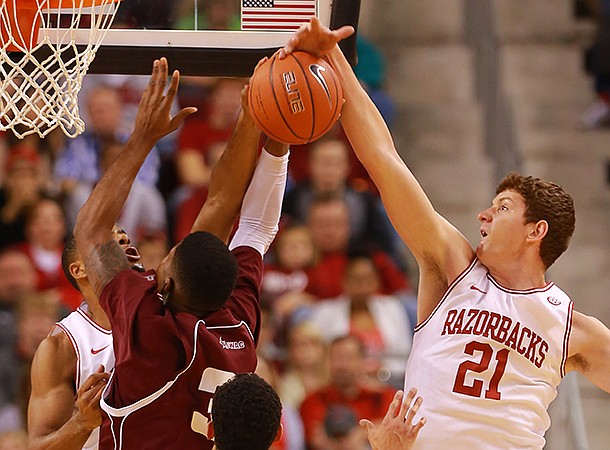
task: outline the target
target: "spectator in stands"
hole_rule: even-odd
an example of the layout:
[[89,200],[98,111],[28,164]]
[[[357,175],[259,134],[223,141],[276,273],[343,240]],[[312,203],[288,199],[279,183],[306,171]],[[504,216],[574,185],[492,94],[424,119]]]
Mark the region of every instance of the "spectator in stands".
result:
[[328,341],[350,333],[359,337],[363,343],[366,351],[366,372],[373,376],[400,388],[404,381],[405,362],[408,357],[412,340],[412,328],[403,303],[396,296],[379,295],[380,278],[373,261],[367,256],[359,256],[350,259],[345,273],[344,294],[340,297],[319,302],[310,307],[310,320],[320,330]]
[[0,248],[25,240],[25,210],[42,197],[44,189],[40,171],[41,159],[36,149],[25,145],[20,145],[10,149],[6,157],[4,167],[4,182],[0,192]]
[[55,322],[60,318],[59,299],[52,292],[42,293],[30,292],[23,295],[15,306],[13,320],[14,336],[0,344],[0,432],[25,427],[27,403],[30,389],[30,380],[29,376],[32,358],[39,344],[44,339]]
[[[89,91],[86,101],[86,107],[88,115],[87,128],[85,133],[69,141],[67,146],[61,151],[55,163],[54,175],[61,186],[61,190],[66,199],[65,205],[68,227],[72,228],[79,210],[82,205],[82,199],[75,190],[80,185],[86,185],[91,189],[100,178],[102,173],[100,164],[102,151],[106,144],[117,142],[124,144],[129,136],[131,130],[122,128],[125,123],[123,116],[123,103],[118,91],[110,86],[98,86]],[[140,182],[149,186],[156,186],[159,176],[160,157],[156,147],[146,159],[137,177]]]
[[598,28],[596,37],[593,44],[587,51],[585,57],[585,68],[594,78],[594,87],[597,99],[595,103],[581,116],[581,125],[586,129],[593,129],[602,126],[610,125],[610,0],[595,0],[590,2],[591,7],[598,16]]
[[16,351],[18,363],[18,388],[17,403],[25,426],[27,419],[27,408],[31,390],[31,364],[39,344],[45,339],[52,328],[62,315],[57,296],[51,291],[32,294],[23,299],[17,310],[17,332]]
[[298,410],[305,397],[311,393],[325,386],[328,382],[327,345],[319,329],[309,322],[302,322],[289,329],[286,366],[278,384],[278,391],[283,404]]
[[[178,242],[188,235],[194,222],[196,216],[195,212],[200,210],[208,196],[208,185],[206,183],[198,186],[184,186],[178,190],[177,194],[178,204],[174,214],[173,233],[173,241]],[[220,141],[210,146],[204,157],[207,169],[212,170],[226,148],[227,142]]]
[[333,405],[327,410],[324,420],[324,430],[327,437],[327,450],[370,450],[366,435],[358,425],[358,421],[354,412],[350,407],[342,405]]
[[[175,17],[174,28],[185,30],[240,30],[241,26],[240,19],[239,7],[237,2],[224,0],[207,0],[203,1],[195,0],[181,0],[176,2],[174,17]],[[197,16],[195,14],[194,4],[198,1]]]
[[13,247],[26,254],[36,271],[37,279],[36,287],[38,291],[44,291],[52,289],[56,290],[64,307],[70,311],[76,308],[82,300],[81,294],[71,286],[62,271],[61,260],[66,234],[66,228],[64,214],[59,203],[51,198],[42,198],[30,207],[26,213],[25,234],[25,241]]
[[[311,204],[307,222],[316,248],[320,255],[319,261],[309,272],[309,283],[306,291],[318,299],[325,299],[338,297],[342,294],[344,276],[349,258],[348,254],[355,252],[360,253],[361,249],[357,247],[357,243],[350,243],[350,231],[349,208],[343,198],[327,197],[317,198]],[[371,250],[370,255],[380,275],[381,281],[380,293],[385,294],[402,295],[410,291],[406,276],[399,269],[387,253],[377,250]]]
[[265,263],[264,272],[261,288],[261,294],[269,305],[271,316],[276,329],[274,340],[278,346],[284,347],[286,343],[286,335],[294,314],[298,309],[314,300],[311,295],[305,292],[309,281],[308,271],[314,264],[316,260],[315,249],[308,227],[298,224],[287,224],[281,228],[269,254],[271,261]]
[[[154,185],[147,184],[136,178],[119,218],[117,225],[128,232],[136,244],[146,236],[159,235],[168,236],[166,204],[164,198]],[[101,175],[104,173],[123,148],[121,143],[110,138],[101,145],[99,162]],[[84,204],[93,189],[93,185],[89,183],[77,183],[71,191],[70,204],[75,206]],[[72,210],[72,206],[67,209]]]
[[349,148],[345,142],[337,138],[323,138],[312,144],[309,159],[309,180],[297,183],[286,194],[283,206],[283,214],[302,222],[306,221],[311,204],[317,197],[326,196],[334,196],[343,199],[348,206],[350,223],[350,240],[354,242],[367,243],[376,247],[393,256],[398,256],[397,245],[399,241],[378,197],[369,191],[361,191],[353,189],[348,183],[349,163]]
[[349,335],[335,339],[331,344],[329,355],[330,379],[329,384],[306,397],[301,406],[300,410],[303,421],[307,445],[310,450],[325,450],[331,448],[328,442],[328,436],[324,430],[324,419],[329,408],[334,405],[343,405],[352,408],[358,419],[366,418],[375,421],[383,417],[394,396],[394,390],[384,385],[368,385],[365,380],[366,376],[363,370],[364,358],[364,347],[357,337]]
[[179,185],[170,202],[170,215],[175,218],[174,224],[176,231],[173,238],[177,242],[183,237],[184,229],[188,230],[196,217],[197,205],[202,205],[207,195],[207,189],[212,168],[219,157],[219,150],[224,148],[232,133],[241,104],[241,93],[244,83],[241,79],[220,78],[216,80],[209,95],[207,104],[197,113],[187,118],[178,138],[178,147],[175,156],[175,162]]

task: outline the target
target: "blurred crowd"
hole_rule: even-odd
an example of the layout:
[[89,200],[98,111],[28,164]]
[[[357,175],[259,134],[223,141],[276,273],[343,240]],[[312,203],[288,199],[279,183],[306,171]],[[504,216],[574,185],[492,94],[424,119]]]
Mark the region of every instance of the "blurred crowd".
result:
[[[371,180],[354,155],[339,125],[316,143],[292,147],[289,179],[280,231],[266,261],[262,290],[263,327],[259,347],[259,372],[279,391],[284,407],[285,437],[274,449],[367,449],[367,442],[357,425],[359,418],[382,418],[396,389],[401,387],[415,319],[415,298],[404,247],[390,223]],[[149,77],[108,75],[86,75],[79,101],[87,131],[73,140],[56,131],[42,139],[31,135],[20,141],[9,132],[0,135],[0,450],[25,448],[26,412],[30,389],[29,370],[34,353],[55,322],[79,306],[83,297],[65,280],[60,257],[79,210],[110,163],[122,149],[134,125],[139,100]],[[186,121],[182,128],[157,144],[139,173],[118,223],[139,249],[144,267],[155,269],[169,248],[187,235],[206,196],[211,171],[221,155],[230,136],[241,104],[241,91],[247,80],[187,77],[182,80],[176,108],[196,105],[200,110]],[[181,2],[170,12],[172,2],[145,0],[124,0],[118,25],[193,28],[192,0]],[[360,36],[358,75],[391,126],[394,115],[393,101],[383,92],[384,60],[376,48]],[[223,0],[208,0],[199,10],[198,24],[206,28],[232,29],[239,6]]]

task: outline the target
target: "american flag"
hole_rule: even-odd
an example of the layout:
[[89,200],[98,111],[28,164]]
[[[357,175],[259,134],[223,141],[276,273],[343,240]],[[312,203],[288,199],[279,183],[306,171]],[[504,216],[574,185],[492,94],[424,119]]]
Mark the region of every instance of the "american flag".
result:
[[242,0],[241,15],[241,30],[289,31],[297,30],[303,22],[307,22],[312,17],[316,15],[316,10],[317,0]]

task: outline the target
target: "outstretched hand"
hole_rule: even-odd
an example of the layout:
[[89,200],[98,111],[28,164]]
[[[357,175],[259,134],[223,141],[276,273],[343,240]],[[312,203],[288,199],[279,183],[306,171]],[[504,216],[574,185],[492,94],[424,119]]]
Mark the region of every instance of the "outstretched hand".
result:
[[332,30],[322,25],[317,17],[312,17],[310,22],[302,25],[283,48],[279,50],[279,58],[282,59],[287,55],[295,51],[304,51],[319,57],[324,57],[342,40],[352,35],[355,31],[352,26],[344,26],[336,30]]
[[422,418],[414,426],[412,422],[422,403],[422,398],[418,397],[413,401],[417,393],[417,389],[411,388],[403,402],[404,391],[398,391],[390,405],[387,412],[382,421],[379,425],[375,425],[371,421],[364,419],[360,421],[360,425],[365,429],[368,438],[373,450],[410,450],[414,443],[420,430],[426,424],[426,419]]
[[166,93],[166,88],[168,76],[168,63],[165,57],[154,61],[152,74],[148,85],[142,97],[136,119],[136,126],[135,130],[147,139],[155,142],[177,129],[188,116],[196,112],[198,108],[192,107],[183,108],[176,116],[171,117],[171,108],[177,93],[179,84],[180,76],[178,71],[174,71],[172,75],[171,81]]

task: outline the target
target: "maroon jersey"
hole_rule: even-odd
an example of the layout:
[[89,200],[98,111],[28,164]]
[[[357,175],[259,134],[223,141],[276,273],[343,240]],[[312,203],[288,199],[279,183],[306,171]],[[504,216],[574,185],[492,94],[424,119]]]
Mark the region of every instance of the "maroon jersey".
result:
[[100,450],[119,449],[211,449],[214,443],[206,438],[213,394],[216,388],[238,372],[254,372],[256,365],[256,343],[258,338],[260,317],[259,294],[262,271],[262,257],[257,251],[249,247],[240,247],[233,250],[239,266],[236,288],[224,308],[201,318],[185,313],[173,314],[165,308],[155,289],[157,285],[154,271],[140,273],[127,269],[116,276],[104,289],[100,301],[112,324],[116,362],[114,371],[104,393],[101,405],[105,413],[100,435]]

